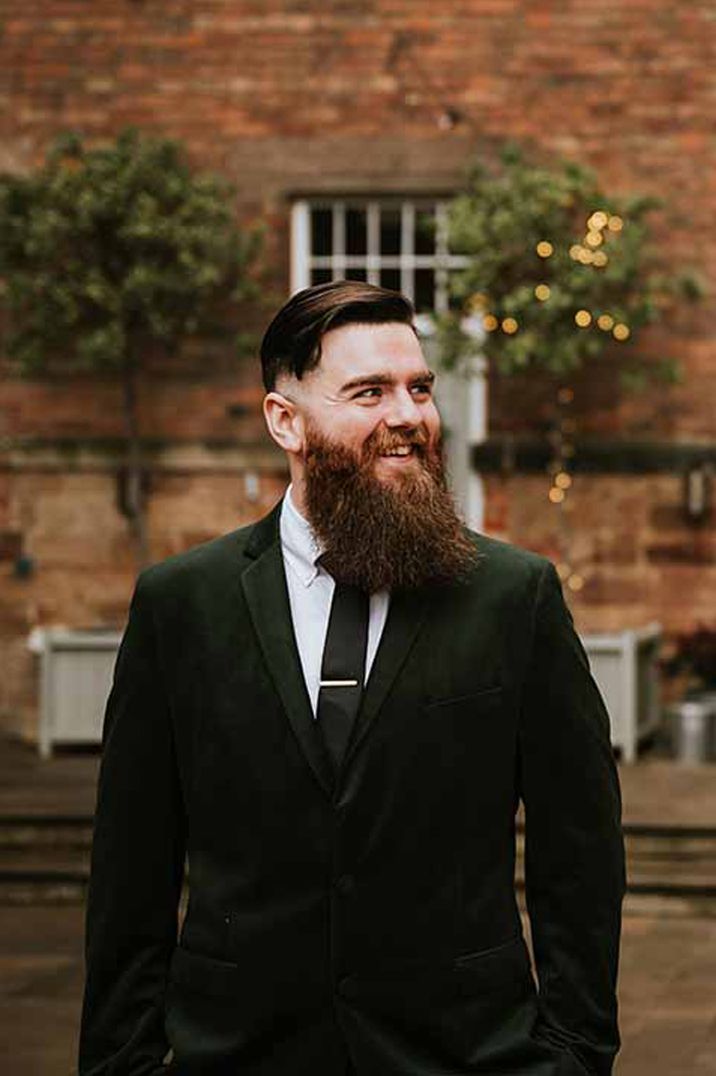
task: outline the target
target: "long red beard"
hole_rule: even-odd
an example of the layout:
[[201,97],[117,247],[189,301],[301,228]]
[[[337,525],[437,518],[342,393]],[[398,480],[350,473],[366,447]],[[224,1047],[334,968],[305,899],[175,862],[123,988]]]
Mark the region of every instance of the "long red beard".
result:
[[[475,547],[465,531],[448,488],[441,442],[430,442],[426,429],[396,433],[379,426],[358,453],[331,441],[309,424],[306,431],[305,482],[306,512],[315,534],[325,549],[321,562],[336,580],[358,586],[370,593],[384,589],[412,589],[428,583],[453,583],[467,577],[477,558]],[[391,480],[382,481],[375,473],[375,463],[381,454],[405,444],[413,445],[417,458]]]

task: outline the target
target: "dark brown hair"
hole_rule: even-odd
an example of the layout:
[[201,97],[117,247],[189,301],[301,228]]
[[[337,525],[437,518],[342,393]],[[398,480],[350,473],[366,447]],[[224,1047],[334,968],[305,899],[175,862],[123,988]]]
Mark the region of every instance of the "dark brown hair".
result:
[[298,292],[278,311],[265,332],[260,351],[264,386],[268,392],[273,390],[278,376],[283,373],[294,375],[300,380],[304,373],[316,367],[320,361],[322,337],[330,330],[346,324],[375,324],[391,322],[405,323],[413,327],[414,310],[410,301],[400,293],[360,281],[339,280],[307,288]]

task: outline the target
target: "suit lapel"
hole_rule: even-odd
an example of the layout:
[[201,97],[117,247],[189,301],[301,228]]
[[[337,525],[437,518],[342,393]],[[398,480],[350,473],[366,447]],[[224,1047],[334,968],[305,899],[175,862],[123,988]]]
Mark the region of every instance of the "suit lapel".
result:
[[425,619],[428,607],[428,595],[426,590],[411,592],[396,592],[391,598],[388,616],[369,677],[350,743],[344,761],[345,766],[374,724],[374,720],[410,651]]
[[333,781],[331,766],[312,711],[299,658],[294,632],[279,536],[280,503],[272,513],[257,524],[245,552],[253,561],[242,575],[242,584],[255,630],[269,670],[294,733],[312,771],[327,794],[331,794]]
[[[295,638],[280,541],[279,526],[281,506],[281,501],[272,512],[256,524],[245,551],[252,562],[242,575],[242,584],[254,626],[269,670],[297,740],[317,780],[328,795],[333,793],[334,779],[330,760],[315,720],[306,688]],[[429,589],[397,593],[392,595],[387,619],[344,761],[343,769],[369,732],[384,701],[409,653],[426,617],[429,604]]]

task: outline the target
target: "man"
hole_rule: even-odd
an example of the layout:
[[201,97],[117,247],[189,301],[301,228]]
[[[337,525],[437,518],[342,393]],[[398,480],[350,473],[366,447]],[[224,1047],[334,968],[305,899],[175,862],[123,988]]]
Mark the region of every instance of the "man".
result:
[[[275,315],[262,344],[267,429],[287,455],[292,485],[267,518],[146,570],[138,581],[108,703],[87,918],[87,978],[80,1051],[81,1076],[142,1076],[159,1072],[275,1076],[448,1076],[471,1073],[537,1076],[607,1076],[619,1045],[615,993],[624,869],[619,787],[608,736],[608,718],[549,559],[462,528],[446,488],[433,383],[412,324],[412,307],[401,295],[361,283],[341,281],[300,291]],[[531,970],[514,891],[515,814],[521,798],[526,811],[526,890],[537,976]],[[177,913],[186,853],[188,860],[188,905],[177,940]]]

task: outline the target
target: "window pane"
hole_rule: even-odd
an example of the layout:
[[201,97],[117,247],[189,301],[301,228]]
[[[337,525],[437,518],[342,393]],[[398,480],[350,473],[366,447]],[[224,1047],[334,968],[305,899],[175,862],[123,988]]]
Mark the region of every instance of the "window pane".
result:
[[420,209],[416,211],[415,220],[415,232],[414,249],[416,254],[433,254],[435,251],[435,217],[434,208],[428,209]]
[[346,255],[358,255],[367,253],[367,236],[366,213],[365,209],[347,208],[345,216],[346,240]]
[[346,268],[345,278],[347,279],[359,281],[367,281],[367,270],[364,268]]
[[424,312],[430,312],[434,310],[434,270],[430,269],[415,269],[415,305],[417,313]]
[[311,213],[311,251],[313,255],[330,255],[333,251],[333,241],[332,210],[325,208],[312,208]]
[[382,206],[380,212],[380,252],[384,255],[396,255],[401,253],[401,213],[399,207],[390,207]]
[[330,282],[332,279],[332,273],[330,269],[318,268],[313,268],[311,271],[311,283],[312,285]]
[[380,271],[380,285],[385,288],[396,291],[400,291],[401,279],[400,269],[395,268],[382,268]]

